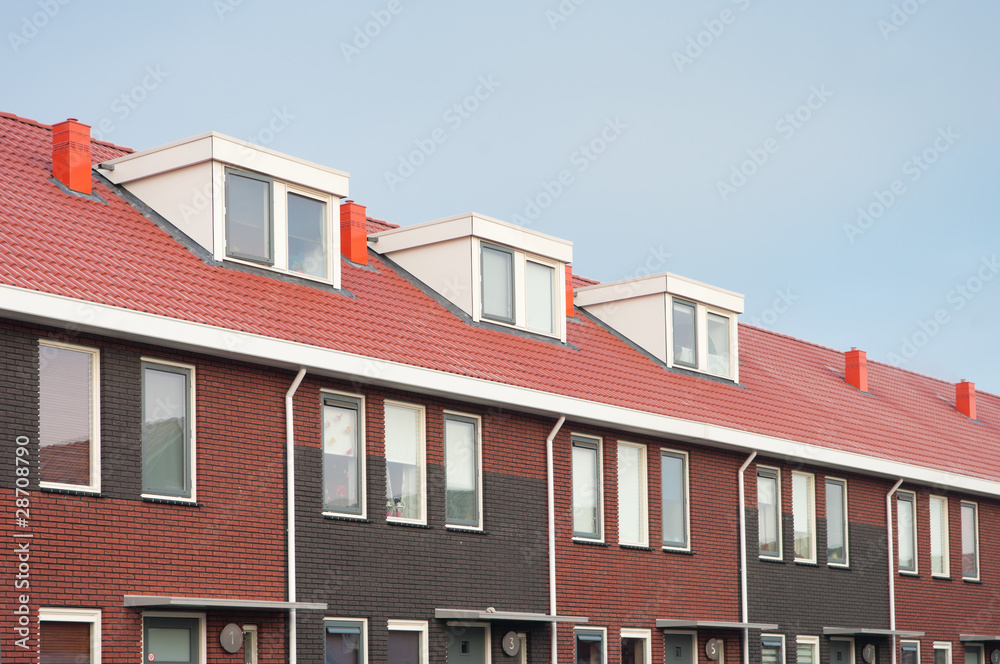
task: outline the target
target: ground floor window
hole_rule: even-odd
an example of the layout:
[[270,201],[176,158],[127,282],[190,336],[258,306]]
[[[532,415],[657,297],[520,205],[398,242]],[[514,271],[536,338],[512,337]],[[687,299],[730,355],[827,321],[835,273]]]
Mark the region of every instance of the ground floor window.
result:
[[605,632],[601,629],[577,629],[575,632],[575,660],[577,664],[602,664],[606,661],[604,656],[605,650]]
[[762,664],[784,664],[784,637],[781,635],[761,635],[761,642]]
[[173,664],[203,664],[205,652],[204,616],[200,615],[162,613],[164,614],[143,615],[143,662],[161,662]]
[[635,629],[621,629],[621,660],[622,664],[650,664],[651,659],[650,650],[651,634],[649,630]]
[[365,664],[367,660],[366,655],[366,622],[362,620],[338,619],[328,619],[324,621],[325,633],[325,664]]
[[53,609],[40,608],[39,613],[39,664],[62,664],[66,662],[77,664],[100,664],[101,660],[101,619],[101,610],[52,608]]
[[428,664],[428,643],[427,639],[428,625],[427,621],[393,620],[388,620],[389,635],[387,664]]
[[951,664],[952,662],[951,642],[934,642],[933,646],[934,650],[934,664]]

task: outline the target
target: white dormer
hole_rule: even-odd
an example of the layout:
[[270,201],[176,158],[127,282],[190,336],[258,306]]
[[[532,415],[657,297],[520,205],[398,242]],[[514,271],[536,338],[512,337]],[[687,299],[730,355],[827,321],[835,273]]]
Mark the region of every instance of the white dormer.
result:
[[111,181],[119,183],[219,260],[233,261],[340,286],[340,236],[337,219],[340,200],[348,195],[348,174],[213,132],[107,161],[100,166]]
[[471,213],[397,229],[388,230],[369,236],[372,249],[388,257],[466,313],[476,322],[482,321],[532,332],[566,341],[566,265],[572,262],[572,243],[478,214]]
[[743,295],[667,273],[601,284],[575,289],[575,303],[670,367],[687,369],[738,381],[738,359],[737,316],[745,310]]

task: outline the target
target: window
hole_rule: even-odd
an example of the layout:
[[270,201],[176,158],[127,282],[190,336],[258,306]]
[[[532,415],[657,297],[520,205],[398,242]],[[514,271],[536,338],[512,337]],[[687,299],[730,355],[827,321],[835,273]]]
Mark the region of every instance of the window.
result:
[[[367,664],[367,621],[363,620],[337,619],[325,619],[324,623],[325,635],[325,664]],[[416,658],[410,661],[417,662]]]
[[706,317],[708,371],[712,373],[728,376],[730,375],[730,322],[728,317],[708,312]]
[[243,658],[244,664],[258,664],[257,641],[257,626],[252,624],[243,624],[243,631],[244,640],[243,651]]
[[618,466],[619,542],[627,545],[646,546],[648,542],[647,535],[646,455],[646,446],[629,443],[618,442]]
[[984,648],[982,645],[971,645],[969,646],[965,646],[965,664],[983,664],[984,660],[983,652]]
[[901,654],[901,664],[919,664],[920,660],[919,653],[919,641],[910,641],[904,640],[900,642]]
[[816,558],[815,532],[814,485],[814,476],[808,473],[792,472],[792,489],[794,544],[794,553],[796,561],[815,562]]
[[287,198],[288,238],[288,267],[290,271],[304,274],[322,279],[328,279],[328,271],[327,206],[326,202],[300,194],[289,192]]
[[915,495],[907,492],[897,492],[898,544],[898,562],[900,571],[911,572],[917,572],[915,518]]
[[825,483],[826,491],[827,560],[829,565],[848,565],[848,517],[846,481],[832,478],[827,478]]
[[796,636],[796,660],[797,664],[819,664],[819,642],[818,637],[812,636]]
[[635,629],[623,628],[621,631],[621,664],[650,664],[651,660],[651,631],[647,629]]
[[39,419],[40,479],[42,487],[50,487],[100,491],[100,465],[99,350],[46,340],[39,340]]
[[273,214],[272,193],[273,179],[264,176],[242,172],[226,170],[226,240],[227,256],[268,264],[273,263]]
[[483,302],[482,307],[483,317],[513,324],[515,320],[514,309],[514,253],[509,250],[487,245],[482,245],[482,294]]
[[327,512],[349,515],[364,516],[365,449],[363,419],[363,401],[361,397],[330,393],[322,396],[322,445],[324,485],[323,494],[323,509]]
[[962,550],[962,563],[963,579],[979,580],[978,539],[978,511],[976,503],[962,501],[961,506]]
[[602,629],[575,629],[575,662],[578,664],[604,664],[606,660],[605,653],[605,631]]
[[853,638],[845,637],[838,637],[836,638],[831,638],[829,642],[830,654],[830,664],[855,664],[855,643]]
[[952,646],[950,642],[933,642],[934,656],[934,664],[952,664]]
[[695,319],[696,309],[695,304],[675,299],[673,305],[672,325],[673,329],[673,360],[674,364],[693,368],[697,368],[696,323]]
[[554,332],[554,303],[555,271],[553,267],[529,260],[525,261],[526,297],[526,326],[531,329],[550,334]]
[[573,519],[574,537],[600,540],[602,536],[601,491],[600,475],[601,471],[600,454],[600,440],[575,435],[572,440]]
[[784,635],[775,635],[761,634],[761,642],[762,664],[784,664]]
[[427,634],[428,626],[426,621],[388,620],[388,643],[387,664],[428,664],[428,649]]
[[394,520],[425,523],[425,467],[424,434],[424,411],[421,407],[385,402],[385,433],[387,518]]
[[661,455],[661,487],[663,548],[689,549],[688,470],[688,458],[686,453],[662,450]]
[[142,413],[143,493],[189,499],[193,497],[193,420],[192,416],[194,367],[148,361],[142,361]]
[[930,519],[930,540],[932,575],[946,577],[950,575],[949,550],[948,512],[948,501],[946,497],[931,495],[929,499]]
[[453,525],[475,527],[480,527],[480,442],[478,418],[449,413],[445,413],[446,512],[446,524]]
[[101,664],[101,613],[98,609],[38,608],[39,628],[39,664],[62,664],[66,662],[73,662],[79,664]]
[[204,614],[189,614],[166,612],[148,612],[143,615],[143,643],[144,649],[143,662],[166,662],[172,664],[200,664],[206,661],[206,638]]
[[779,520],[780,512],[779,470],[770,468],[758,467],[757,474],[758,521],[759,541],[759,554],[763,557],[781,558],[781,548]]

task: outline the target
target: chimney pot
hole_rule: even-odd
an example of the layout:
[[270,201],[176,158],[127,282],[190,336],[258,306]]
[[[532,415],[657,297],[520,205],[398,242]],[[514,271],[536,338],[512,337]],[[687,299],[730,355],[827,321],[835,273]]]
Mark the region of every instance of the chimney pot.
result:
[[367,265],[367,223],[366,206],[360,205],[351,200],[345,200],[340,207],[341,252],[345,258],[357,264]]
[[956,409],[969,418],[974,420],[977,419],[976,414],[976,407],[975,384],[962,379],[962,381],[956,384]]
[[86,194],[92,194],[92,177],[91,170],[92,164],[90,126],[79,122],[74,118],[53,125],[52,142],[52,160],[53,176],[68,188],[74,191]]
[[566,311],[566,316],[572,319],[575,315],[574,300],[574,292],[572,276],[572,268],[570,264],[565,264],[565,289]]
[[852,346],[852,350],[845,353],[845,377],[846,381],[860,391],[868,393],[867,372],[867,363],[865,351],[858,350]]

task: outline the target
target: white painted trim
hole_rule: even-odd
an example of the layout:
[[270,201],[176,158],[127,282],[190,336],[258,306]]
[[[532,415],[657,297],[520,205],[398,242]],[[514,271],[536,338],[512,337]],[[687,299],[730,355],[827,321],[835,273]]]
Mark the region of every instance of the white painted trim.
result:
[[[618,464],[617,476],[618,480],[618,520],[619,544],[647,547],[649,542],[648,473],[647,445],[634,443],[619,440],[617,444],[618,453],[616,457]],[[622,509],[621,498],[621,488],[622,484],[620,447],[637,449],[640,454],[638,473],[638,478],[640,489],[639,504],[640,537],[638,541],[631,541],[623,539],[621,532],[621,513]]]
[[[297,602],[297,573],[295,511],[295,450],[294,415],[294,396],[306,374],[306,368],[302,367],[298,371],[285,396],[286,436],[286,510],[288,598],[290,602]],[[289,613],[288,641],[289,645],[289,664],[297,664],[297,610],[293,607]]]
[[[143,611],[141,614],[142,620],[141,639],[142,643],[140,652],[145,653],[145,619],[149,617],[158,618],[182,618],[197,619],[199,622],[199,645],[200,657],[199,664],[207,664],[207,636],[206,613],[202,612],[184,612],[162,611]],[[292,660],[294,663],[294,656]]]
[[482,437],[483,425],[481,416],[465,412],[448,409],[443,409],[442,438],[445,463],[445,488],[447,492],[447,416],[450,415],[461,418],[476,420],[476,433],[477,493],[477,505],[478,523],[472,526],[465,524],[451,524],[447,522],[447,514],[445,521],[447,527],[482,531],[485,527],[485,518],[483,502],[483,442]]
[[[748,579],[747,560],[745,474],[748,468],[757,456],[757,452],[753,451],[738,469],[738,502],[739,510],[738,519],[739,527],[740,559],[741,609],[741,618],[744,622],[748,622]],[[742,646],[743,664],[750,664],[749,649],[749,628],[742,628]]]
[[760,454],[884,478],[902,478],[915,483],[991,497],[1000,496],[1000,481],[992,480],[762,434],[491,381],[247,333],[5,285],[0,285],[0,315],[24,321],[98,334],[296,371],[301,365],[318,375],[425,393],[551,417],[562,415],[581,424],[614,427],[625,432],[667,438],[741,452],[757,450]]
[[663,531],[662,524],[663,516],[661,511],[660,545],[663,550],[678,551],[692,551],[692,538],[690,514],[691,512],[690,489],[690,456],[687,451],[664,447],[660,447],[659,451],[661,459],[661,509],[662,507],[662,458],[664,454],[683,457],[684,485],[684,507],[685,529],[686,544],[680,547],[672,545],[665,544],[663,540]]
[[929,516],[929,523],[932,524],[933,510],[933,506],[936,499],[942,501],[943,517],[941,526],[942,530],[941,534],[942,538],[941,546],[943,553],[943,573],[935,573],[933,567],[933,557],[934,537],[933,528],[929,526],[929,553],[931,556],[931,572],[933,577],[938,578],[950,578],[950,528],[949,501],[947,496],[932,494],[928,496]]
[[190,496],[183,497],[148,493],[142,492],[141,497],[146,498],[168,500],[193,503],[197,503],[197,450],[196,435],[197,431],[196,394],[196,379],[197,369],[195,364],[166,360],[151,356],[141,356],[140,363],[155,364],[182,369],[188,372],[188,407],[189,449],[191,484]]
[[[844,637],[839,636],[835,637],[830,637],[831,642],[834,641],[844,641],[850,644],[848,651],[849,656],[849,660],[842,664],[855,664],[856,657],[855,652],[856,645],[854,637]],[[831,664],[837,664],[832,662],[832,657],[831,660]]]
[[[324,395],[345,397],[359,402],[358,409],[359,431],[359,448],[357,452],[359,459],[360,468],[359,487],[359,500],[361,509],[360,514],[353,514],[324,510],[323,514],[345,519],[367,520],[367,468],[366,464],[367,450],[366,415],[366,409],[365,394],[356,393],[326,388],[320,388],[320,404],[322,409]],[[320,451],[322,456],[323,445],[321,439]],[[322,413],[321,415],[321,427],[322,425]]]
[[101,411],[100,407],[101,399],[100,389],[101,371],[100,348],[69,343],[42,337],[38,341],[39,347],[47,347],[76,352],[90,355],[91,370],[90,379],[91,406],[90,411],[90,447],[89,451],[90,481],[88,485],[79,485],[42,481],[39,477],[39,487],[45,488],[63,489],[67,490],[100,493],[102,484],[101,461]]
[[793,517],[793,544],[795,539],[795,477],[802,477],[806,478],[807,484],[807,512],[806,516],[808,520],[810,543],[812,557],[801,558],[795,555],[794,560],[796,562],[816,563],[818,559],[817,546],[816,519],[815,478],[815,474],[802,471],[791,471],[791,475],[793,503],[792,507]]
[[[934,641],[932,645],[933,651],[942,650],[947,651],[945,664],[952,664],[952,643],[947,641]],[[936,662],[932,662],[932,664],[936,664]]]
[[[904,480],[900,477],[886,495],[885,501],[886,511],[887,541],[888,586],[889,614],[889,629],[894,631],[896,627],[895,592],[895,579],[897,572],[897,563],[894,551],[893,512],[893,496],[902,484]],[[890,636],[892,645],[891,650],[892,654],[891,663],[896,664],[896,635]]]
[[[833,567],[846,568],[850,566],[850,555],[849,532],[850,519],[848,506],[849,502],[848,489],[848,483],[846,479],[827,475],[824,479],[824,500],[826,503],[827,493],[826,482],[832,482],[841,483],[843,488],[843,502],[842,507],[844,518],[844,538],[845,560],[843,563],[830,562],[827,557],[827,565]],[[829,515],[825,514],[826,523],[829,524]],[[853,664],[852,660],[849,664]]]
[[962,529],[962,539],[964,539],[964,523],[961,517],[961,509],[966,506],[972,506],[974,511],[973,517],[974,521],[973,526],[976,551],[976,573],[975,577],[969,577],[965,575],[964,568],[964,551],[963,554],[963,565],[962,576],[963,580],[979,581],[981,576],[981,552],[979,534],[979,506],[976,501],[962,500],[960,503],[960,525]]
[[658,293],[667,293],[677,295],[684,299],[691,299],[733,313],[744,313],[744,295],[675,274],[664,272],[652,275],[592,285],[575,289],[577,304],[584,307],[629,298]]
[[38,612],[38,621],[82,622],[91,624],[90,642],[91,664],[102,664],[102,635],[101,631],[102,619],[100,609],[69,608],[57,608],[39,607]]
[[421,633],[420,642],[421,658],[419,664],[429,664],[428,621],[410,620],[405,620],[387,619],[387,629],[390,631],[412,631]]
[[651,664],[652,633],[650,629],[624,628],[620,629],[620,638],[627,638],[640,639],[645,641],[645,645],[643,650],[644,654],[644,659],[643,664]]
[[[554,477],[554,457],[553,442],[565,422],[566,417],[561,415],[546,438],[546,478],[547,500],[548,550],[549,608],[550,615],[557,616],[556,558],[555,496]],[[550,623],[550,658],[551,664],[558,664],[558,623],[554,621]]]
[[[386,399],[383,403],[383,412],[389,406],[418,412],[418,438],[420,446],[417,459],[420,469],[420,518],[416,519],[399,517],[386,517],[387,522],[408,523],[426,525],[428,517],[427,512],[427,452],[426,429],[426,407],[422,405],[408,402]],[[388,465],[388,455],[383,444],[383,451]]]

